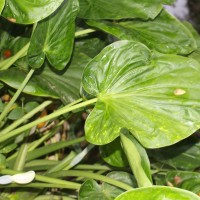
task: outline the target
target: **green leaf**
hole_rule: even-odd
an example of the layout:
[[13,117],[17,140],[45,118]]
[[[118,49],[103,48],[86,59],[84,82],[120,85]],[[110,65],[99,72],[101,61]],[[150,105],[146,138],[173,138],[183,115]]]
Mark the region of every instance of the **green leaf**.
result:
[[6,167],[6,157],[2,154],[0,152],[0,165],[1,169]]
[[156,200],[165,200],[163,199],[172,200],[200,200],[200,197],[186,190],[176,188],[160,186],[153,186],[155,187],[141,188],[137,189],[126,192],[117,197],[115,200]]
[[101,186],[99,185],[98,184],[95,180],[88,180],[84,182],[81,187],[79,191],[79,200],[87,200],[89,196],[90,199],[101,200],[110,200],[110,198],[101,190]]
[[0,5],[0,15],[3,9],[5,4],[5,0],[1,0]]
[[31,111],[38,106],[39,106],[39,103],[35,101],[31,101],[31,102],[26,103],[24,107],[25,112],[27,113]]
[[61,7],[52,15],[38,24],[35,30],[31,39],[31,43],[28,52],[28,58],[30,66],[34,68],[40,68],[44,62],[45,55],[52,66],[59,70],[65,68],[71,57],[73,47],[75,27],[75,21],[77,13],[79,9],[79,5],[77,0],[65,0]]
[[[133,187],[134,189],[137,185],[135,178],[130,174],[126,172],[117,171],[113,171],[109,173],[106,176],[119,181],[127,184]],[[105,182],[102,185],[102,187],[103,191],[107,191],[106,193],[108,194],[109,192],[109,196],[114,199],[115,198],[122,193],[126,191],[113,185],[109,184]]]
[[191,53],[196,47],[196,42],[189,31],[185,26],[174,17],[168,13],[164,9],[154,20],[150,20],[146,21],[137,19],[119,22],[103,21],[88,21],[87,23],[92,26],[96,27],[113,35],[122,40],[125,39],[137,41],[141,42],[148,46],[149,48],[154,49],[160,52],[164,53],[187,54]]
[[9,118],[7,119],[16,120],[20,118],[24,115],[24,110],[20,107],[18,107],[14,109],[9,113],[8,117]]
[[[91,59],[81,53],[74,55],[74,56],[70,65],[68,69],[60,73],[56,73],[49,68],[47,65],[44,70],[40,73],[33,75],[33,76],[24,89],[23,92],[33,95],[38,96],[43,96],[55,98],[59,98],[66,104],[75,100],[79,99],[79,94],[81,78],[83,69],[85,64]],[[12,68],[7,70],[0,72],[0,80],[4,82],[10,86],[17,89],[26,76],[27,72],[18,68]]]
[[[102,183],[104,184],[100,185],[94,180],[86,180],[82,185],[79,191],[79,200],[87,200],[89,195],[90,199],[101,200],[114,200],[117,196],[125,191],[126,190],[121,189],[117,187],[104,182]],[[119,181],[135,187],[136,185],[135,178],[134,180],[133,176],[128,173],[119,171],[114,171],[110,173],[106,175],[106,176]]]
[[168,147],[163,148],[161,149],[157,149],[149,151],[149,156],[153,158],[157,161],[161,163],[167,164],[169,166],[173,167],[174,169],[193,170],[194,170],[200,166],[200,142],[197,140],[187,140],[181,142],[175,145]]
[[112,19],[133,18],[139,18],[146,19],[150,18],[152,19],[156,17],[161,10],[162,8],[162,3],[171,3],[174,1],[172,0],[167,1],[163,0],[154,0],[150,1],[146,0],[122,0],[124,1],[118,0],[112,0],[108,1],[100,0],[96,1],[92,0],[79,0],[80,4],[80,8],[79,17],[89,19]]
[[31,24],[41,20],[45,18],[55,11],[58,7],[62,4],[63,0],[56,0],[58,1],[52,0],[39,0],[35,1],[19,0],[10,0],[6,1],[5,7],[2,13],[2,15],[6,18],[11,19],[17,23],[24,24]]
[[155,148],[170,145],[179,141],[187,137],[200,128],[200,112],[199,105],[200,83],[200,67],[199,63],[192,59],[175,55],[166,55],[153,53],[143,44],[132,41],[120,41],[112,44],[103,49],[101,53],[94,58],[86,67],[83,74],[82,85],[85,91],[91,95],[99,97],[95,107],[87,119],[85,126],[86,138],[90,143],[102,145],[110,142],[119,136],[121,128],[127,128],[137,139],[142,145],[148,148]]
[[200,174],[198,172],[194,172],[176,171],[171,171],[167,173],[166,178],[166,182],[169,182],[174,185],[172,186],[178,187],[183,189],[188,190],[199,195],[200,191]]
[[124,152],[122,148],[120,143],[120,139],[118,138],[116,139],[110,143],[105,145],[100,146],[100,152],[101,156],[105,162],[113,166],[118,167],[123,167],[128,166],[128,161]]
[[147,154],[145,150],[137,141],[132,135],[130,135],[128,131],[124,130],[123,130],[120,135],[121,140],[124,151],[128,159],[130,166],[137,181],[138,185],[138,187],[143,187],[152,186],[152,179],[151,174],[150,163]]

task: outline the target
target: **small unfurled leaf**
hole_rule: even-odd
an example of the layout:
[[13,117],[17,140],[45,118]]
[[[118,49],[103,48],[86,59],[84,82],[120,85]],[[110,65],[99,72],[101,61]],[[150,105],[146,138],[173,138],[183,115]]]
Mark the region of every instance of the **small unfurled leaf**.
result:
[[153,20],[147,20],[149,21],[139,19],[122,21],[120,22],[102,21],[98,20],[94,21],[91,20],[87,22],[90,25],[98,28],[104,31],[113,35],[122,40],[125,39],[137,41],[141,42],[148,46],[149,48],[154,49],[160,52],[165,53],[185,54],[189,54],[197,48],[196,42],[192,35],[186,27],[174,17],[168,13],[164,10]]
[[14,182],[20,184],[27,184],[33,181],[35,177],[35,173],[34,171],[30,171],[28,172],[22,173],[13,175],[12,177]]
[[130,135],[128,131],[122,130],[120,136],[120,137],[124,151],[128,159],[130,166],[137,181],[138,185],[138,187],[143,187],[152,186],[152,179],[151,174],[150,163],[147,154],[145,150],[132,135]]
[[[85,126],[86,137],[89,142],[101,145],[109,143],[119,136],[121,128],[127,128],[142,145],[148,148],[156,148],[171,145],[187,137],[200,128],[200,102],[199,98],[200,92],[200,64],[194,60],[183,56],[160,54],[152,52],[144,45],[140,43],[132,41],[118,41],[104,48],[86,67],[83,74],[82,83],[83,88],[89,95],[96,96],[98,100],[93,110],[87,119]],[[178,89],[186,91],[181,95],[174,94]]]
[[156,17],[161,10],[162,8],[162,3],[165,3],[170,4],[174,2],[174,0],[150,0],[152,1],[146,0],[140,0],[134,1],[136,0],[112,0],[108,1],[100,0],[96,1],[92,0],[80,0],[80,8],[79,17],[89,19],[112,19],[133,18],[139,18],[146,19],[150,18],[152,19]]
[[44,62],[45,56],[46,56],[51,65],[55,68],[59,70],[65,68],[71,57],[73,47],[75,27],[75,21],[77,13],[79,9],[79,5],[77,0],[65,0],[61,7],[52,15],[43,21],[39,22],[33,34],[28,52],[28,60],[31,67],[36,68],[41,67]]
[[22,24],[31,24],[41,20],[48,16],[52,13],[60,6],[63,1],[64,0],[39,0],[35,1],[19,0],[8,0],[10,1],[6,1],[4,11],[3,9],[2,15],[10,21]]
[[193,193],[186,190],[171,187],[157,186],[152,186],[154,187],[141,188],[126,192],[117,197],[115,200],[156,200],[196,200],[200,200],[200,197]]
[[0,176],[0,185],[5,185],[9,184],[13,182],[13,177],[10,175],[3,175],[5,176]]

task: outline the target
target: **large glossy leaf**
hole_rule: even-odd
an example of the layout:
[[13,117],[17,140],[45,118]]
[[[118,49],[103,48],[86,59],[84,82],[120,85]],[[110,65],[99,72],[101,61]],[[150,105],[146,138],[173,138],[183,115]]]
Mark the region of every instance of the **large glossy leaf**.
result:
[[82,84],[85,91],[91,95],[99,97],[95,107],[87,119],[85,126],[86,137],[89,142],[100,145],[108,143],[114,140],[119,134],[121,128],[127,128],[140,141],[143,146],[150,148],[155,148],[170,145],[179,141],[187,137],[197,130],[200,126],[200,111],[199,107],[200,83],[200,65],[195,60],[180,56],[174,55],[166,55],[153,53],[145,46],[140,43],[129,41],[119,41],[108,46],[87,65],[83,74]]
[[146,19],[151,18],[151,19],[155,18],[162,8],[162,3],[171,3],[174,1],[172,0],[167,1],[161,0],[150,0],[152,1],[144,0],[110,0],[111,1],[100,0],[96,1],[92,0],[80,0],[80,8],[79,17],[89,19],[112,19],[133,18],[139,18]]
[[160,149],[153,150],[149,151],[149,156],[153,158],[157,161],[163,164],[167,164],[167,165],[172,167],[175,169],[191,170],[195,170],[196,168],[200,167],[200,142],[197,140],[185,140],[185,141],[178,143],[178,144],[167,147]]
[[55,68],[60,70],[66,67],[66,65],[70,60],[73,47],[75,27],[75,19],[79,8],[78,4],[78,0],[65,0],[61,7],[57,10],[55,14],[44,20],[38,24],[31,39],[31,43],[28,52],[28,58],[30,66],[34,68],[38,68],[42,66],[46,55],[48,60],[51,64]]
[[1,0],[0,5],[0,15],[3,9],[5,4],[5,0]]
[[41,20],[48,16],[52,13],[62,4],[63,0],[7,0],[5,6],[4,10],[3,10],[2,14],[4,17],[9,19],[13,21],[14,22],[22,24],[31,24]]
[[120,143],[120,139],[118,138],[116,139],[110,143],[105,145],[101,145],[100,148],[100,154],[104,161],[113,166],[118,167],[124,167],[128,165],[128,161],[124,152],[122,148]]
[[116,200],[157,200],[200,200],[200,197],[186,190],[179,189],[170,187],[158,186],[153,186],[155,187],[141,188],[126,192],[122,194],[114,200]]
[[119,22],[103,21],[88,21],[89,25],[96,27],[113,35],[120,39],[126,39],[130,40],[139,41],[143,43],[149,47],[163,53],[187,54],[191,53],[196,47],[196,42],[187,28],[180,22],[174,17],[168,13],[164,10],[153,20],[149,20],[147,21],[138,19]]

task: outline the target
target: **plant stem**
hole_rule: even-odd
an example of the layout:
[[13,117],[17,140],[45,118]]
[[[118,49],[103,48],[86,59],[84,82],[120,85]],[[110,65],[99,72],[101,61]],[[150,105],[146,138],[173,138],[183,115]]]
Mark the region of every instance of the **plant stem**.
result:
[[54,112],[53,113],[42,118],[40,118],[23,126],[12,131],[7,134],[4,135],[0,137],[0,142],[2,142],[8,139],[9,138],[16,136],[22,132],[27,130],[35,126],[40,123],[53,119],[64,114],[77,109],[95,103],[97,100],[97,98],[96,98],[89,100],[69,107],[69,105],[65,106],[62,108]]
[[106,182],[113,185],[123,189],[125,190],[129,190],[133,189],[130,185],[123,183],[119,181],[113,179],[106,176],[101,175],[94,173],[85,171],[73,170],[68,170],[66,171],[61,171],[49,174],[48,175],[52,177],[60,178],[61,177],[71,176],[78,177],[82,177],[94,179],[101,181]]
[[26,45],[13,56],[1,62],[0,66],[0,70],[5,70],[9,68],[13,64],[20,58],[26,56],[30,43],[29,41]]
[[[39,181],[47,183],[54,184],[54,187],[57,187],[57,185],[61,185],[65,187],[63,188],[74,189],[79,189],[81,185],[77,183],[72,182],[58,179],[50,177],[40,175],[36,175],[35,178],[36,181]],[[16,171],[8,169],[0,169],[0,173],[4,175],[14,175],[19,173],[19,171]],[[21,184],[20,186],[22,186]]]
[[14,122],[9,126],[4,129],[0,132],[0,135],[2,135],[6,134],[14,129],[25,121],[27,120],[43,109],[52,103],[52,101],[46,101],[44,102],[40,105],[25,115],[21,118]]
[[79,37],[79,36],[83,35],[97,31],[93,29],[86,29],[84,30],[83,30],[75,32],[75,37]]
[[10,109],[23,90],[26,85],[30,79],[34,72],[34,71],[35,70],[31,69],[22,83],[12,98],[3,111],[0,116],[0,124],[4,118],[9,113]]

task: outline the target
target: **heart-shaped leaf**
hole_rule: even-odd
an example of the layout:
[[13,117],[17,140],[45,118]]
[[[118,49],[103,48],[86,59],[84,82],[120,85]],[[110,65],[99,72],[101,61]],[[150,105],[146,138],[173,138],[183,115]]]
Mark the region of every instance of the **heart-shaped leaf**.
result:
[[179,141],[187,137],[200,128],[200,102],[199,98],[200,94],[200,67],[199,63],[192,59],[175,55],[166,55],[153,53],[143,44],[132,41],[120,41],[112,44],[103,49],[101,53],[94,58],[86,67],[83,74],[82,84],[85,91],[91,95],[99,97],[95,107],[87,119],[85,126],[86,137],[89,142],[100,145],[108,143],[112,141],[119,136],[121,128],[127,128],[146,148],[155,148],[170,145]]
[[199,197],[195,194],[186,190],[176,188],[160,186],[153,186],[155,187],[141,188],[137,189],[126,192],[117,197],[115,200],[156,200],[165,200],[163,199],[170,200],[200,200],[200,197]]
[[10,21],[22,24],[31,24],[41,20],[48,16],[52,13],[62,4],[63,0],[39,0],[35,1],[19,0],[7,0],[5,4],[5,7],[2,13],[2,14],[4,17],[9,19]]
[[75,27],[75,20],[79,7],[77,0],[65,0],[61,7],[56,12],[54,15],[49,17],[38,24],[31,39],[31,43],[28,52],[28,58],[30,66],[34,68],[38,68],[42,66],[43,63],[46,56],[51,65],[57,69],[61,70],[66,66],[70,59],[73,47]]
[[98,20],[94,21],[91,20],[87,22],[90,25],[96,27],[109,33],[113,35],[122,40],[125,39],[137,41],[141,42],[148,46],[149,48],[154,49],[160,52],[164,53],[187,54],[191,53],[192,51],[196,49],[196,43],[192,35],[185,26],[174,17],[168,13],[164,10],[153,20],[147,20],[149,21],[137,19],[133,20],[128,20],[120,22],[102,21]]
[[112,0],[108,1],[100,0],[96,1],[92,0],[80,0],[80,8],[79,17],[89,19],[112,19],[133,18],[139,18],[146,19],[151,18],[151,19],[155,18],[162,8],[162,3],[166,3],[169,4],[175,1],[173,0],[150,0],[152,1],[146,0],[136,0],[138,1],[132,0]]

